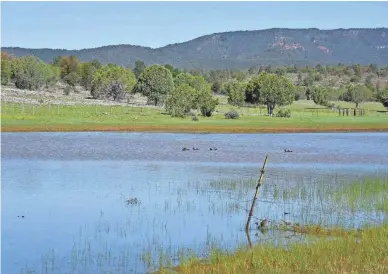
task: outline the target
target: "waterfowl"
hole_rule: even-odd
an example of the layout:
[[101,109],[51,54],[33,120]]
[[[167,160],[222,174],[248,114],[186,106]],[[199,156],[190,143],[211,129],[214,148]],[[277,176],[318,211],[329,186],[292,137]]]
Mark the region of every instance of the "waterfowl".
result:
[[182,151],[190,150],[190,149],[185,147],[181,149],[183,150]]
[[197,148],[193,147],[193,150],[199,150],[199,148]]
[[284,152],[293,152],[290,150],[284,149]]
[[268,219],[266,218],[264,219],[259,223],[259,222],[254,223],[258,226],[258,229],[265,229],[267,227]]
[[209,149],[211,150],[217,150],[217,148],[215,147],[211,148]]

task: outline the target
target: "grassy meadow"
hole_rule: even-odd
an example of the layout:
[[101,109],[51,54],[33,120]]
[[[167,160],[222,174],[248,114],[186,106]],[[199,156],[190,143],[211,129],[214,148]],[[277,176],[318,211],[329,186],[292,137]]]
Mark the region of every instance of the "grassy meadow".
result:
[[[366,116],[339,116],[338,111],[325,108],[316,105],[311,101],[304,100],[296,101],[291,105],[286,107],[291,110],[291,118],[270,117],[266,116],[266,107],[260,107],[253,108],[245,107],[237,108],[227,104],[226,97],[220,97],[220,103],[217,107],[216,112],[212,117],[206,117],[198,116],[200,121],[193,121],[191,117],[181,118],[176,118],[166,115],[163,108],[122,106],[86,105],[52,105],[42,104],[38,105],[2,102],[1,114],[2,132],[17,131],[23,132],[34,131],[126,131],[193,132],[247,133],[262,132],[314,132],[337,131],[343,132],[352,131],[388,131],[388,117],[382,104],[374,102],[363,103],[360,107],[366,110]],[[235,109],[240,115],[240,119],[225,119],[224,113]],[[341,107],[353,107],[347,102],[332,102]]]

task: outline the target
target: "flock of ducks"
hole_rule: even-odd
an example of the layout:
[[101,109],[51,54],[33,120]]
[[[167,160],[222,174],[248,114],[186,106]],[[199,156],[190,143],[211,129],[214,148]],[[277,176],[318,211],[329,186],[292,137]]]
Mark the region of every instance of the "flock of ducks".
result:
[[[191,148],[184,147],[183,146],[182,151],[189,151],[190,149]],[[294,151],[288,149],[284,149],[284,152],[289,153]],[[217,148],[215,147],[210,147],[209,151],[210,150],[217,150]],[[193,147],[192,150],[199,150],[199,148]]]
[[[191,149],[189,148],[183,147],[182,150],[183,151],[187,151]],[[217,148],[216,147],[212,147],[208,150],[217,150]],[[199,150],[199,148],[193,147],[192,150]]]

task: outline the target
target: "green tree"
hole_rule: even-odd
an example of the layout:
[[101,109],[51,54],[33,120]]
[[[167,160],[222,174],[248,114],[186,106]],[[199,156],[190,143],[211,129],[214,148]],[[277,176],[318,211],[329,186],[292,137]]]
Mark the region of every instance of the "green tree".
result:
[[229,83],[226,87],[227,94],[229,95],[228,99],[228,103],[232,105],[239,106],[243,106],[245,101],[245,94],[246,84],[239,82],[232,82],[234,83]]
[[264,72],[259,75],[251,79],[248,83],[246,90],[246,100],[253,102],[258,102],[267,106],[268,115],[272,116],[274,108],[277,105],[281,106],[291,104],[295,97],[294,91],[294,87],[288,79],[283,76],[279,76],[275,74],[271,74]]
[[135,67],[133,71],[137,79],[139,78],[139,77],[144,71],[146,67],[145,63],[142,61],[139,60],[135,62]]
[[370,64],[369,67],[369,71],[375,74],[377,73],[378,69],[376,64]]
[[52,65],[58,67],[60,67],[61,57],[62,56],[57,56],[53,58]]
[[113,97],[114,100],[118,100],[123,98],[125,94],[131,92],[135,85],[136,81],[134,73],[130,69],[126,69],[123,67],[111,64],[109,64],[104,66],[97,70],[93,75],[91,85],[91,95],[95,98],[109,98]]
[[72,72],[68,74],[63,78],[63,80],[64,82],[75,90],[75,87],[78,82],[79,84],[80,78],[80,77],[78,73],[76,72]]
[[311,96],[315,104],[324,106],[328,106],[329,105],[328,100],[328,91],[324,88],[320,86],[313,86],[311,89]]
[[351,85],[347,86],[346,91],[343,95],[342,98],[343,100],[348,102],[352,102],[356,104],[356,108],[358,108],[360,103],[370,98],[371,94],[371,91],[363,85]]
[[209,83],[201,76],[194,76],[190,74],[186,73],[180,73],[174,80],[175,87],[176,86],[186,84],[193,88],[195,91],[194,97],[193,98],[192,109],[196,109],[201,107],[201,105],[207,105],[207,104],[206,100],[210,98],[211,101],[212,96],[211,87]]
[[1,84],[4,85],[8,83],[10,81],[12,73],[11,61],[4,58],[1,58]]
[[89,62],[95,69],[99,69],[103,66],[102,65],[100,61],[96,59],[93,59],[93,60]]
[[138,81],[135,87],[135,92],[138,92],[148,97],[148,102],[154,104],[155,106],[164,102],[165,97],[167,93],[172,91],[174,88],[174,84],[171,72],[163,66],[159,65],[153,65],[146,68],[143,73],[139,76]]
[[200,110],[203,116],[208,117],[210,117],[213,113],[216,107],[219,103],[218,99],[214,98],[213,97],[211,93],[204,93],[206,94],[202,94],[200,104]]
[[170,64],[167,64],[163,66],[168,69],[171,73],[174,79],[179,73],[180,75],[180,73],[179,69],[174,67]]
[[355,75],[350,78],[350,82],[355,83],[359,83],[361,81],[361,77],[357,75]]
[[217,94],[220,93],[221,89],[221,83],[219,81],[215,81],[217,82],[214,82],[211,88],[212,92]]
[[313,79],[312,75],[308,74],[310,75],[308,75],[304,78],[303,82],[305,86],[312,86],[314,82],[314,77]]
[[38,89],[44,86],[48,86],[57,80],[57,76],[56,71],[52,66],[45,63],[38,58],[33,56],[27,56],[18,59],[13,62],[12,66],[13,76],[13,80],[17,88],[24,89],[30,89],[28,90]]
[[190,74],[186,73],[181,73],[175,77],[174,82],[175,87],[173,91],[168,93],[165,106],[167,112],[174,116],[182,116],[191,109],[200,109],[201,113],[205,116],[211,116],[215,108],[218,103],[218,100],[213,98],[210,84],[201,76],[194,76]]
[[384,90],[380,90],[377,94],[377,98],[379,102],[380,101],[384,106],[384,107],[388,108],[388,88],[387,86]]
[[311,88],[310,86],[307,86],[305,93],[306,98],[307,100],[311,100],[311,91],[312,93]]
[[372,81],[373,77],[372,75],[368,75],[365,80],[365,86],[369,88],[371,90],[375,89],[374,88]]
[[165,104],[165,108],[167,113],[174,117],[184,117],[186,113],[190,111],[193,106],[193,102],[195,99],[195,93],[196,93],[195,89],[188,85],[189,84],[183,83],[185,84],[177,85],[173,90],[173,91],[168,93]]
[[79,73],[78,73],[80,78],[79,81],[81,85],[82,86],[87,90],[91,90],[92,82],[93,78],[93,74],[95,73],[97,69],[92,62],[87,62],[85,63],[81,63],[79,67]]
[[295,101],[297,101],[305,98],[306,88],[302,86],[296,86],[294,87],[295,93]]
[[297,85],[300,86],[302,85],[303,81],[302,73],[300,72],[299,71],[297,81]]
[[68,74],[73,73],[77,73],[79,64],[78,58],[75,56],[65,56],[60,58],[60,75],[63,80]]

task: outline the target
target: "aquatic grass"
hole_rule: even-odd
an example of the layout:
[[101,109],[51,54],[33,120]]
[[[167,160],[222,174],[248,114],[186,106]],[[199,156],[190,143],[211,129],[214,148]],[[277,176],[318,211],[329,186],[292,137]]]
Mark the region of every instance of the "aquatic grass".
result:
[[[344,237],[339,237],[328,240],[327,238],[320,238],[302,243],[292,243],[286,248],[277,247],[272,244],[264,244],[255,246],[252,250],[246,249],[240,249],[232,254],[225,252],[219,250],[215,251],[211,259],[206,260],[198,259],[189,264],[181,265],[172,269],[177,273],[194,273],[198,274],[203,273],[384,273],[388,271],[388,255],[386,251],[388,250],[388,225],[383,225],[377,228],[372,228],[361,232],[357,235],[348,235]],[[170,273],[171,270],[160,269],[158,273]]]
[[363,180],[355,181],[339,186],[336,191],[332,193],[332,197],[336,202],[344,204],[349,207],[355,212],[358,208],[370,211],[378,210],[383,212],[388,213],[388,178],[364,178]]

